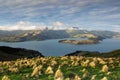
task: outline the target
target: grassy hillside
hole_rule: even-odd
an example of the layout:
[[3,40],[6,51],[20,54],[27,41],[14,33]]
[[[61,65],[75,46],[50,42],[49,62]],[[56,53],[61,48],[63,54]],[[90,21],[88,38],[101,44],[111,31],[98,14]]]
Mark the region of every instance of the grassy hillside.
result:
[[10,61],[0,62],[0,80],[2,79],[3,80],[120,80],[120,62],[119,64],[120,58],[108,58],[92,57],[74,56],[64,56],[62,57],[38,57],[30,59],[19,59],[15,61]]
[[119,50],[115,50],[110,52],[103,53],[97,52],[83,51],[78,51],[68,54],[64,55],[67,56],[80,56],[93,57],[120,57],[120,48]]
[[[18,48],[12,48],[3,46],[1,47],[0,48],[0,59],[14,60],[15,61],[0,61],[0,80],[120,80],[120,58],[120,50],[117,50],[110,52],[102,54],[101,54],[98,52],[80,51],[75,52],[77,53],[72,53],[66,56],[54,57],[49,57],[51,56],[45,57],[34,57],[38,55],[37,53],[38,52],[29,50]],[[30,56],[31,54],[33,58],[25,58],[28,57],[32,57]],[[37,55],[33,55],[32,53],[37,54]],[[15,60],[16,58],[20,58],[16,60]],[[41,56],[43,56],[42,54]]]
[[15,60],[21,58],[31,58],[39,56],[44,56],[42,54],[37,51],[30,50],[19,48],[15,48],[4,46],[0,46],[0,61],[4,61]]

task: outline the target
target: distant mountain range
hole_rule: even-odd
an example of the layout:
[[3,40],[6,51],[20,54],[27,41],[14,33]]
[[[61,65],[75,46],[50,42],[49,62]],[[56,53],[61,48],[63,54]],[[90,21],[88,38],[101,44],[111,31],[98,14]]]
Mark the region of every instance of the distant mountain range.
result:
[[50,39],[54,39],[69,38],[74,37],[79,38],[83,37],[90,38],[98,38],[102,39],[107,38],[111,38],[119,34],[117,32],[107,31],[100,31],[92,30],[94,31],[82,30],[24,30],[8,31],[2,31],[1,29],[0,34],[0,41],[7,42],[18,42],[27,41],[38,40],[38,41]]

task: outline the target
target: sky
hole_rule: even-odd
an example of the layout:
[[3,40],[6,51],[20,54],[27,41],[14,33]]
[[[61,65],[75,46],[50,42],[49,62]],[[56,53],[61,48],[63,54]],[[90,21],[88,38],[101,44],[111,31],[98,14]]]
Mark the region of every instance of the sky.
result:
[[79,27],[80,29],[97,30],[107,30],[120,32],[120,0],[0,0],[0,30],[17,30],[21,29],[25,30],[30,29],[37,29],[45,27],[53,28],[54,27],[58,28],[62,27],[63,28],[68,27],[66,28],[73,27]]

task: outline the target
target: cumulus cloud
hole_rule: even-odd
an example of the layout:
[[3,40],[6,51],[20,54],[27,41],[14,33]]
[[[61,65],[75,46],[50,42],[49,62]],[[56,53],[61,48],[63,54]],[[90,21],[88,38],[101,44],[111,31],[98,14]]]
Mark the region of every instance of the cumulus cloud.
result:
[[38,24],[27,22],[22,21],[18,22],[16,24],[12,25],[10,25],[0,26],[0,30],[31,30],[44,29],[46,28],[46,25],[42,23]]
[[44,23],[34,23],[26,21],[21,21],[19,22],[18,22],[12,25],[8,25],[0,26],[0,30],[10,30],[8,31],[15,30],[38,30],[47,29],[45,28],[56,30],[61,29],[65,29],[68,27],[66,25],[61,22],[58,21],[53,23],[52,25],[48,25]]
[[63,26],[63,23],[62,23],[58,21],[56,22],[54,22],[53,25],[57,27]]

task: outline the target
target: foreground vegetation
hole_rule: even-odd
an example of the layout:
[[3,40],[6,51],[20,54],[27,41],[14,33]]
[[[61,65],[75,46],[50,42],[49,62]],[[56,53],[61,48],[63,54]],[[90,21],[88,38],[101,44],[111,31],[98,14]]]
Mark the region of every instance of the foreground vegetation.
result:
[[30,59],[25,58],[23,59],[19,59],[15,61],[6,61],[0,62],[0,80],[120,80],[120,62],[120,58],[108,58],[92,57],[74,56],[65,56],[61,57],[38,57]]

